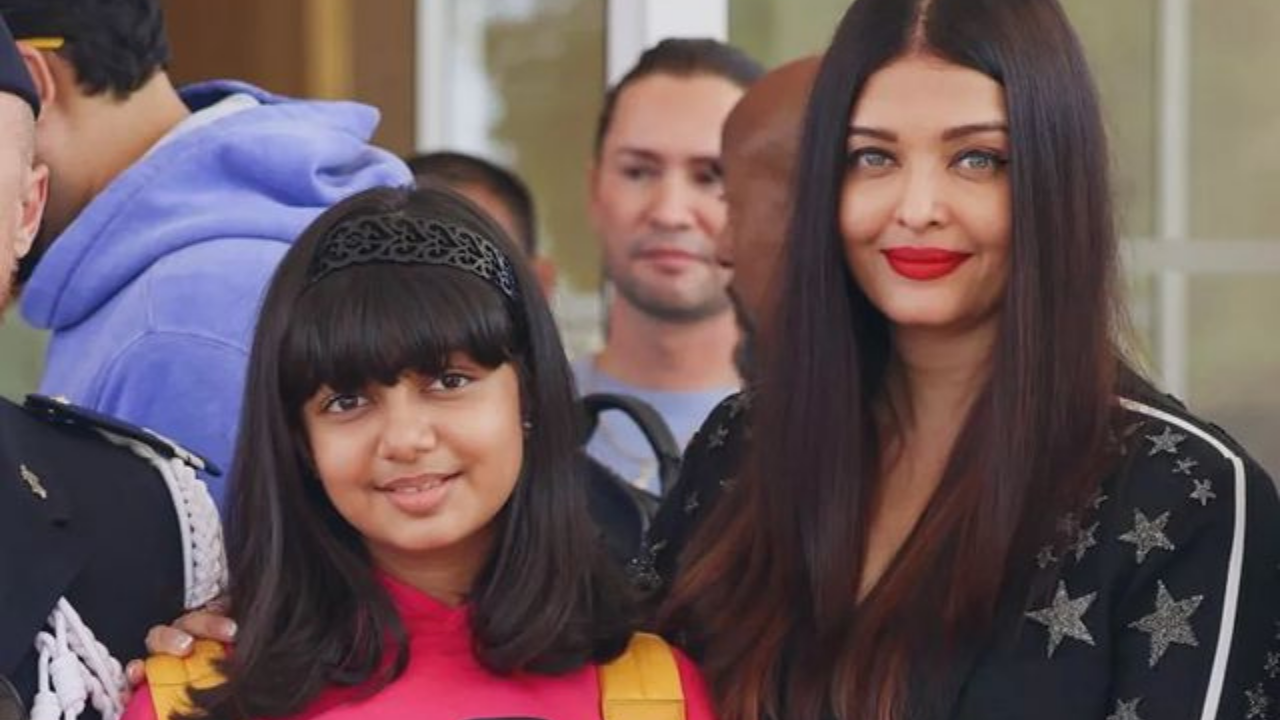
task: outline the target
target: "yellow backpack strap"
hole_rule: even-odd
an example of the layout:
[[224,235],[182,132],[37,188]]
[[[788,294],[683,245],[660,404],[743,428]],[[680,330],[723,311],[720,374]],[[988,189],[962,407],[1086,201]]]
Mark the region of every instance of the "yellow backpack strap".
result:
[[635,633],[622,655],[599,669],[603,720],[686,720],[685,700],[673,649],[660,636],[644,633]]
[[157,655],[146,659],[145,672],[156,715],[159,720],[169,720],[179,714],[190,713],[192,709],[188,692],[193,689],[207,689],[220,684],[225,679],[214,663],[226,655],[221,643],[205,640],[197,640],[189,657],[184,658],[162,655]]

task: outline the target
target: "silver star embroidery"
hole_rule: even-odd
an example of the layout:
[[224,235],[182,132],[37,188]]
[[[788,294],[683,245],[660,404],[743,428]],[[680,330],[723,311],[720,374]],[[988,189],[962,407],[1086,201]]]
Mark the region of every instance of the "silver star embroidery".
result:
[[691,515],[696,512],[700,505],[698,494],[696,491],[691,493],[686,500],[683,507],[684,513],[687,515]]
[[1258,683],[1251,689],[1245,691],[1247,706],[1245,716],[1246,720],[1251,720],[1254,718],[1267,718],[1271,700],[1266,693],[1262,684]]
[[1096,510],[1101,508],[1101,507],[1110,497],[1097,490],[1091,498],[1089,503],[1092,508]]
[[709,448],[718,448],[725,445],[729,434],[727,427],[719,426],[713,432],[708,444]]
[[1196,489],[1190,494],[1190,498],[1197,501],[1203,506],[1207,506],[1207,503],[1217,497],[1212,488],[1212,483],[1210,479],[1198,480],[1192,480]]
[[1275,629],[1276,627],[1275,640],[1280,643],[1280,620],[1276,620],[1274,623]]
[[1054,547],[1051,545],[1044,545],[1037,554],[1036,561],[1037,566],[1042,570],[1057,562],[1057,558],[1054,552]]
[[1162,581],[1158,581],[1154,612],[1130,624],[1129,627],[1149,634],[1151,643],[1149,666],[1154,668],[1170,646],[1175,643],[1198,648],[1198,641],[1191,627],[1189,619],[1199,606],[1204,596],[1198,595],[1175,601]]
[[1178,445],[1182,442],[1186,440],[1186,436],[1172,431],[1171,427],[1166,425],[1162,433],[1154,436],[1150,435],[1145,437],[1151,441],[1153,445],[1147,456],[1154,456],[1162,452],[1176,455]]
[[1096,597],[1096,591],[1075,599],[1070,598],[1064,581],[1059,580],[1052,604],[1044,608],[1026,613],[1027,617],[1046,626],[1049,632],[1047,652],[1050,659],[1064,638],[1069,637],[1093,646],[1095,642],[1082,618]]
[[736,487],[737,483],[736,478],[723,478],[718,483],[721,489],[726,492],[731,491]]
[[1274,680],[1280,677],[1280,653],[1272,652],[1268,652],[1264,670],[1269,678]]
[[1075,540],[1070,547],[1070,550],[1075,553],[1076,561],[1080,562],[1089,549],[1096,546],[1098,544],[1095,536],[1100,524],[1095,522],[1092,526],[1080,529]]
[[1163,531],[1171,513],[1165,512],[1154,520],[1148,520],[1140,510],[1134,509],[1135,520],[1134,529],[1118,537],[1120,541],[1132,543],[1136,548],[1136,560],[1138,564],[1144,562],[1148,554],[1155,549],[1174,550],[1175,548]]
[[1175,466],[1174,473],[1189,476],[1193,473],[1190,472],[1199,464],[1196,460],[1189,458],[1175,460]]
[[1106,717],[1106,720],[1142,720],[1137,712],[1137,706],[1142,701],[1141,697],[1128,701],[1117,700],[1116,710],[1111,714]]

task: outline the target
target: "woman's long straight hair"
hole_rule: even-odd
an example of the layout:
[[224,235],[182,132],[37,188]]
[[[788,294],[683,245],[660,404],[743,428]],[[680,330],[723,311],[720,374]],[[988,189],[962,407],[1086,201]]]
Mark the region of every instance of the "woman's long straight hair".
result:
[[[797,176],[797,202],[787,246],[779,308],[762,334],[763,368],[750,418],[754,442],[738,485],[691,541],[661,620],[665,630],[684,633],[698,649],[726,720],[814,720],[827,711],[849,720],[899,719],[940,700],[939,683],[907,683],[948,669],[948,662],[991,630],[997,605],[1008,591],[1025,593],[1033,554],[1058,513],[1083,502],[1103,472],[1119,362],[1113,338],[1115,249],[1106,142],[1095,89],[1078,40],[1056,0],[859,0],[847,12],[822,63],[810,101]],[[890,324],[858,288],[848,267],[837,220],[845,171],[846,134],[852,108],[869,78],[885,65],[917,52],[980,71],[1003,86],[1009,120],[1012,229],[1009,273],[988,377],[965,420],[940,482],[914,530],[870,595],[857,601],[881,474],[882,455],[895,430],[876,422],[893,353]]]
[[[510,500],[496,518],[493,552],[468,595],[474,653],[494,673],[560,673],[617,656],[632,632],[631,600],[624,578],[600,548],[587,511],[585,486],[573,467],[579,430],[569,368],[549,309],[522,255],[497,227],[463,198],[439,187],[414,190],[382,188],[355,195],[319,217],[286,254],[266,294],[251,353],[227,527],[231,612],[239,627],[235,649],[225,666],[227,683],[196,695],[197,706],[212,717],[276,717],[297,713],[328,686],[358,686],[372,694],[399,675],[408,661],[405,632],[358,532],[337,513],[316,476],[302,421],[302,404],[323,384],[346,392],[375,383],[392,384],[408,370],[436,376],[456,351],[489,368],[512,362],[520,379],[521,409],[532,425],[526,433],[521,474]],[[340,222],[387,216],[444,221],[492,241],[512,263],[519,300],[514,302],[487,281],[457,268],[420,264],[363,264],[313,280],[311,260]]]

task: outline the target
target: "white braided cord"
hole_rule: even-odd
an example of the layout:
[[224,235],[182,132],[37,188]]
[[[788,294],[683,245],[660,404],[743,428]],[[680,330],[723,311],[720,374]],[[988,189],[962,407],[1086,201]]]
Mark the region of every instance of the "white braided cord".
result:
[[218,597],[226,586],[226,566],[221,524],[217,509],[204,482],[199,479],[193,466],[181,457],[164,457],[148,445],[133,439],[98,430],[103,437],[114,444],[127,448],[150,463],[163,478],[170,492],[178,519],[183,552],[185,594],[184,605],[189,610],[201,607]]
[[38,688],[29,720],[72,720],[80,715],[90,702],[105,720],[117,720],[124,711],[123,698],[127,686],[122,666],[98,640],[65,598],[60,597],[46,623],[52,632],[40,632],[35,640],[38,653]]

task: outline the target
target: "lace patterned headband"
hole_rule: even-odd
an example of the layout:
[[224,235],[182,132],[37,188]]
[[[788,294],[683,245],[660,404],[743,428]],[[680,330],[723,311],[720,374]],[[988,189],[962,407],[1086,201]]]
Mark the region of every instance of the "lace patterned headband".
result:
[[307,284],[312,285],[330,274],[349,267],[371,264],[434,265],[449,267],[468,272],[488,282],[514,304],[520,301],[516,275],[511,262],[495,243],[463,227],[446,221],[407,216],[399,211],[387,214],[351,219],[338,224],[323,239],[310,265]]

